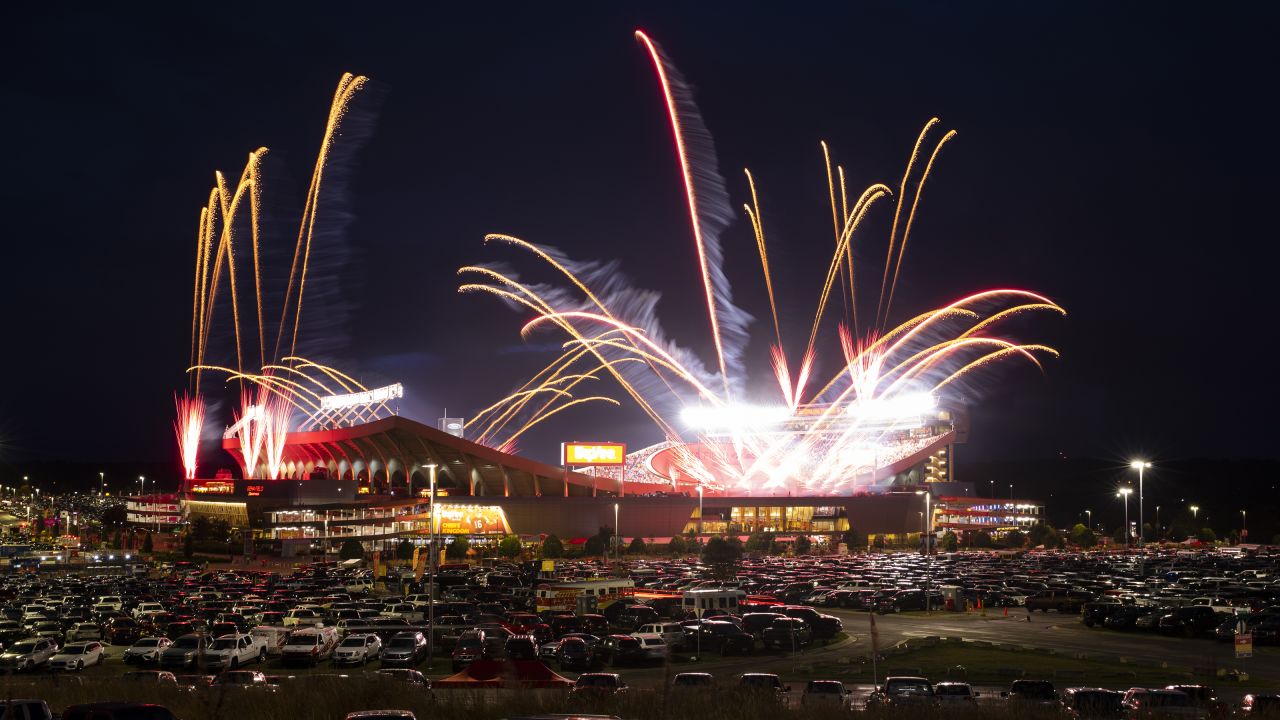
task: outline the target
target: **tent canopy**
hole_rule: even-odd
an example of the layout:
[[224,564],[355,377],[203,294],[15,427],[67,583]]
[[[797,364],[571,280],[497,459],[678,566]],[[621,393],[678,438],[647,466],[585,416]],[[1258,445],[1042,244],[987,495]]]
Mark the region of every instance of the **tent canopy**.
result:
[[457,674],[433,683],[432,688],[502,688],[509,687],[532,688],[567,688],[573,685],[572,681],[552,671],[539,661],[476,661]]

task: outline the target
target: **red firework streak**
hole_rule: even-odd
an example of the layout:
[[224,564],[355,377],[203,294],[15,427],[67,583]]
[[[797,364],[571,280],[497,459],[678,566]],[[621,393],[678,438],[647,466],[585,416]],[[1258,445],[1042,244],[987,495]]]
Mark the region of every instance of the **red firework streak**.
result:
[[174,427],[179,449],[187,480],[195,479],[196,475],[198,448],[205,415],[205,408],[202,398],[197,394],[193,397],[185,392],[180,399],[175,393],[175,404],[177,416],[174,423]]

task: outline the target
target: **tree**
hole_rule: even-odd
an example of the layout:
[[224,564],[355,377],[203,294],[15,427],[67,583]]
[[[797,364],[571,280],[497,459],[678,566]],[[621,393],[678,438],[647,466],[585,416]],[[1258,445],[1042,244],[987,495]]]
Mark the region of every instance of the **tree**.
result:
[[741,558],[743,551],[741,543],[735,538],[727,539],[720,537],[714,537],[707,541],[702,551],[702,561],[710,565],[726,566],[737,563]]
[[212,535],[212,524],[209,517],[201,515],[192,520],[190,526],[189,533],[195,540],[204,541],[211,539]]
[[1214,530],[1208,527],[1200,528],[1198,535],[1198,539],[1202,542],[1211,543],[1217,542],[1217,536]]
[[143,553],[149,554],[153,552],[153,540],[152,535],[149,531],[145,536],[142,546]]
[[769,532],[757,531],[750,534],[745,546],[746,551],[752,553],[769,554],[774,551],[774,534]]
[[1117,544],[1122,546],[1128,544],[1129,538],[1125,527],[1122,526],[1117,528],[1112,539]]
[[995,545],[990,534],[984,531],[978,531],[970,536],[970,546],[976,548],[991,548]]
[[411,560],[413,556],[413,544],[407,540],[402,540],[395,546],[395,556],[397,560]]
[[673,556],[682,556],[688,552],[687,544],[683,538],[678,535],[671,538],[671,539],[667,546],[667,552]]
[[583,554],[587,556],[600,556],[604,554],[605,547],[605,543],[599,534],[588,538],[584,544]]
[[642,555],[647,553],[647,545],[641,537],[637,536],[632,540],[627,549],[628,554]]
[[866,547],[867,541],[865,536],[851,528],[843,534],[842,542],[846,544],[851,551],[855,551],[860,548]]
[[1007,548],[1020,548],[1024,546],[1027,536],[1019,530],[1012,530],[1004,534],[1003,543]]
[[565,549],[561,540],[555,534],[549,534],[542,543],[541,549],[541,553],[544,558],[559,558],[564,556]]
[[462,536],[456,536],[446,547],[445,555],[447,559],[461,560],[465,559],[470,548],[468,537]]
[[1078,523],[1071,528],[1070,537],[1072,543],[1083,548],[1091,548],[1097,546],[1097,538],[1095,533],[1083,523]]
[[344,542],[340,548],[339,557],[344,560],[358,559],[363,558],[364,554],[363,547],[360,542],[353,539],[349,539]]
[[498,553],[501,557],[512,558],[519,556],[522,551],[522,545],[520,539],[516,536],[510,535],[503,538],[498,545]]
[[194,548],[193,547],[193,540],[191,534],[187,533],[183,537],[182,553],[185,558],[190,559],[193,555]]
[[812,543],[808,536],[804,535],[798,535],[794,543],[794,551],[796,555],[805,555],[811,552],[812,547]]
[[944,552],[952,553],[957,551],[959,545],[958,538],[954,531],[949,530],[944,533],[941,544]]

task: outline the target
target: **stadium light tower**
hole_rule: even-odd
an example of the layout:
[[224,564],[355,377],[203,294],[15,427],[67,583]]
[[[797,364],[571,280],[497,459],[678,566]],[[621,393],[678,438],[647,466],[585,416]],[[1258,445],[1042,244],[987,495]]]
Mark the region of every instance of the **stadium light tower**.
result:
[[436,478],[437,464],[428,462],[429,480],[430,484],[429,507],[430,518],[429,523],[429,549],[428,564],[429,570],[428,579],[429,583],[428,598],[428,624],[430,631],[427,638],[428,644],[428,658],[427,663],[428,671],[432,669],[434,658],[434,642],[435,634],[434,627],[435,583],[436,561],[438,557],[438,550],[435,540],[435,513],[434,509],[436,492]]
[[1087,508],[1084,512],[1086,513],[1088,526],[1091,531],[1093,530],[1092,521],[1092,511]]
[[1193,521],[1197,520],[1198,514],[1199,506],[1195,505],[1192,505],[1188,507],[1193,512]]
[[1138,543],[1140,547],[1144,545],[1145,538],[1144,525],[1144,501],[1143,488],[1144,470],[1149,469],[1152,465],[1149,461],[1141,460],[1134,460],[1130,463],[1130,467],[1138,470],[1139,476],[1139,536]]
[[621,538],[619,531],[619,503],[615,502],[614,507],[615,516],[614,533],[615,550],[614,555],[615,559],[615,563],[620,562]]
[[100,471],[100,497],[105,496],[105,473]]
[[1126,548],[1130,543],[1130,529],[1128,517],[1128,497],[1133,492],[1131,488],[1126,487],[1119,490],[1116,497],[1123,497],[1124,505],[1124,520],[1125,538]]

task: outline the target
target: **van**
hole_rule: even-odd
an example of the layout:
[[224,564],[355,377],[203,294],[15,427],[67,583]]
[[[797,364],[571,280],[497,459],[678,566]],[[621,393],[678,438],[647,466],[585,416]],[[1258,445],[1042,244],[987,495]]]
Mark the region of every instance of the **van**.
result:
[[268,656],[273,657],[279,657],[286,642],[290,631],[289,628],[278,626],[256,626],[251,629],[249,634],[256,638],[260,638],[264,640],[266,644]]
[[338,636],[335,628],[329,627],[316,627],[294,631],[290,633],[281,651],[281,656],[284,664],[297,663],[314,665],[323,660],[329,659],[338,643]]
[[682,644],[685,636],[685,630],[682,624],[671,622],[665,623],[651,623],[640,626],[632,635],[659,635],[670,648],[677,648]]

